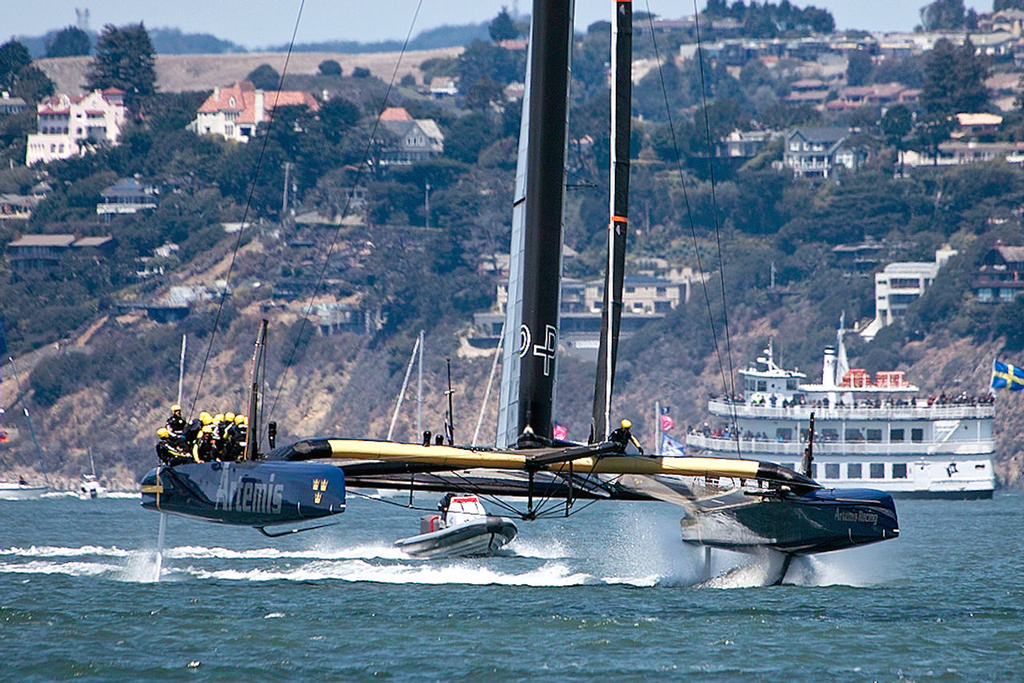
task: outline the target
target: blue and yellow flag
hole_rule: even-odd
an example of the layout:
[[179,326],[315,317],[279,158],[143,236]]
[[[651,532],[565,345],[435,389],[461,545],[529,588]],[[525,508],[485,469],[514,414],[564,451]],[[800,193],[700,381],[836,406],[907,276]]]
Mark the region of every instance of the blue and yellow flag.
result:
[[1008,389],[1011,391],[1019,391],[1024,390],[1024,369],[1010,364],[995,360],[993,367],[991,385],[992,389]]

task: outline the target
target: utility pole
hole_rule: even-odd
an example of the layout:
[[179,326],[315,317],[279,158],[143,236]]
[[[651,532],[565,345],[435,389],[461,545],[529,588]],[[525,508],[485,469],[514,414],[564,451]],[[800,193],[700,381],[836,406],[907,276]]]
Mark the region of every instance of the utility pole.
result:
[[285,162],[284,165],[285,175],[283,191],[283,195],[281,217],[282,222],[283,222],[288,211],[290,171],[293,164],[290,162]]
[[429,229],[430,225],[430,191],[431,187],[429,181],[425,185],[425,227]]

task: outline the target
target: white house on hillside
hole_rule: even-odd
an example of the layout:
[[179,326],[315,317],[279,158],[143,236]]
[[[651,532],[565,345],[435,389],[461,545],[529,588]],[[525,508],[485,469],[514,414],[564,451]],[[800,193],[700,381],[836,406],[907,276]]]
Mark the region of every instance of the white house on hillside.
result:
[[216,88],[198,110],[196,119],[189,125],[189,129],[200,135],[220,135],[229,140],[246,143],[255,132],[258,125],[270,119],[274,108],[279,106],[302,105],[314,112],[319,111],[319,104],[311,93],[299,91],[267,91],[256,89],[252,82],[242,81],[231,86]]
[[46,98],[37,105],[38,118],[37,133],[30,134],[27,141],[26,164],[45,163],[86,153],[92,146],[100,144],[116,144],[126,120],[126,110],[124,102],[124,92],[114,87],[101,91],[95,90],[84,96],[73,97],[63,94]]
[[918,299],[933,282],[941,267],[958,252],[947,245],[936,251],[934,262],[900,262],[888,264],[880,273],[875,274],[875,291],[876,315],[873,321],[859,333],[863,339],[870,340],[884,327],[889,325],[903,316],[909,305]]

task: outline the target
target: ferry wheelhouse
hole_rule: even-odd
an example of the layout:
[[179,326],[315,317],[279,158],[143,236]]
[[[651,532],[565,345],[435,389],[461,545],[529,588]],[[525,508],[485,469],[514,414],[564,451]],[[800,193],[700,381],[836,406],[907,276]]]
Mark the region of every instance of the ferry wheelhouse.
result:
[[996,446],[993,432],[994,402],[991,396],[945,395],[925,397],[899,371],[879,372],[873,377],[863,369],[848,368],[842,330],[838,331],[836,347],[825,349],[821,383],[805,383],[806,375],[798,370],[785,370],[775,363],[771,343],[755,365],[739,372],[743,390],[743,397],[710,399],[708,409],[716,426],[706,423],[687,435],[687,449],[695,454],[767,460],[799,471],[813,413],[814,419],[813,461],[810,476],[827,487],[871,487],[898,497],[945,498],[991,498],[996,484],[992,458]]

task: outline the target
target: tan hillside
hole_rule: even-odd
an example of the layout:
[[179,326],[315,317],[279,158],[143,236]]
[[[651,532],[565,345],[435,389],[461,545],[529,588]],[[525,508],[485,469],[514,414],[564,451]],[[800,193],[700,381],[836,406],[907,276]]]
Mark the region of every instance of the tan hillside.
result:
[[[229,85],[244,78],[262,64],[268,64],[280,73],[284,71],[287,55],[283,53],[241,53],[206,55],[156,55],[157,88],[163,92],[198,91]],[[386,82],[390,82],[394,73],[396,82],[409,73],[421,84],[424,76],[418,66],[427,59],[453,57],[461,53],[463,48],[455,47],[430,50],[405,52],[398,65],[399,53],[377,53],[355,54],[329,53],[293,53],[287,60],[287,74],[318,74],[318,64],[331,58],[340,64],[344,75],[350,75],[355,68],[362,67]],[[72,57],[36,60],[36,64],[55,82],[57,91],[68,94],[83,92],[91,57]]]

